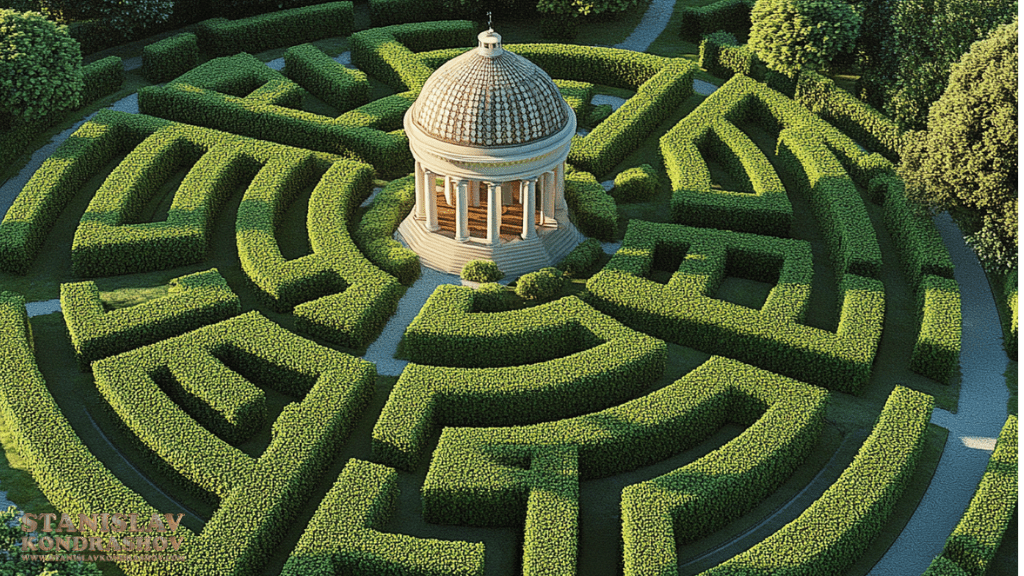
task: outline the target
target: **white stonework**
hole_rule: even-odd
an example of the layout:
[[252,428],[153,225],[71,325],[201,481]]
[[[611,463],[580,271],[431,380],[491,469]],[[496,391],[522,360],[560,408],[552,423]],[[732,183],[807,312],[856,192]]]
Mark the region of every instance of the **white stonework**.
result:
[[510,277],[557,263],[584,238],[569,221],[564,196],[564,166],[577,125],[575,115],[547,73],[525,58],[502,49],[500,35],[490,30],[480,33],[478,48],[449,61],[432,74],[405,116],[404,125],[416,163],[416,206],[399,228],[397,236],[420,256],[423,265],[456,274],[471,259],[491,259]]

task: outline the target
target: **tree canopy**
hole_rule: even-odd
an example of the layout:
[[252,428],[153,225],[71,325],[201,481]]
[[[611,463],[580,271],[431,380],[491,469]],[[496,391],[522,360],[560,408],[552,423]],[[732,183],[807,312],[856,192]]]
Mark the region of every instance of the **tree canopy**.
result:
[[751,13],[751,28],[749,36],[749,44],[768,68],[789,76],[795,75],[802,67],[821,68],[826,66],[838,55],[852,50],[859,34],[861,18],[854,8],[843,0],[757,0]]

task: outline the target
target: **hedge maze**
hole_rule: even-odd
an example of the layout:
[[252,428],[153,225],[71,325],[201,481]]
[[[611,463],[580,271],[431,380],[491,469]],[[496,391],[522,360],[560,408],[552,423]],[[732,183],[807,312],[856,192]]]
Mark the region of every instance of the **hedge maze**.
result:
[[[571,145],[565,195],[575,223],[590,239],[566,259],[567,289],[553,301],[525,301],[499,285],[436,287],[411,321],[394,316],[409,288],[422,281],[418,257],[392,237],[414,203],[412,161],[401,120],[431,71],[476,43],[477,24],[466,21],[427,22],[354,30],[352,3],[336,2],[239,20],[215,20],[145,47],[138,114],[103,110],[81,126],[36,171],[0,222],[0,334],[0,416],[44,496],[61,512],[184,513],[180,562],[118,562],[124,574],[535,576],[662,576],[681,573],[690,545],[729,552],[730,559],[700,574],[839,574],[886,549],[914,504],[914,485],[930,478],[936,441],[928,425],[933,406],[955,407],[961,329],[960,289],[935,225],[908,202],[893,163],[900,136],[881,116],[818,75],[802,75],[788,96],[742,65],[727,41],[701,48],[722,86],[705,98],[692,90],[701,68],[691,60],[569,44],[506,44],[548,71],[580,119],[591,117],[593,95],[627,90],[633,96]],[[1010,498],[1007,447],[1017,436],[1012,417],[972,506],[929,573],[948,574],[989,563],[1009,519],[978,512]],[[684,36],[749,27],[749,0],[723,0],[692,11]],[[388,377],[362,355],[397,329],[402,373]],[[28,318],[21,292],[60,296],[61,320]],[[126,308],[110,305],[109,291],[157,285],[160,296]],[[748,549],[730,548],[734,536],[763,525],[773,533]],[[831,459],[842,439],[871,431],[854,457]],[[831,467],[837,480],[806,497],[794,495]],[[283,49],[283,71],[271,69],[259,52]],[[351,51],[351,67],[333,58],[339,45]],[[781,522],[773,512],[788,503],[797,511]],[[597,240],[617,243],[605,257]],[[599,182],[615,178],[610,195]]]

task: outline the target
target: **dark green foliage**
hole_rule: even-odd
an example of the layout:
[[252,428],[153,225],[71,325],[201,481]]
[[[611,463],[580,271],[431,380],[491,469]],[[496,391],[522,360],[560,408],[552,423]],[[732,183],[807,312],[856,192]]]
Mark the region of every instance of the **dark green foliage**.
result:
[[600,241],[593,238],[589,238],[582,243],[578,245],[558,264],[557,268],[563,271],[565,276],[571,278],[579,278],[587,276],[597,264],[604,253]]
[[[282,10],[287,10],[324,3],[320,0],[209,0],[222,16],[230,18],[246,17],[266,13],[271,13]],[[175,0],[177,5],[182,0]]]
[[102,572],[95,564],[76,561],[61,560],[46,562],[34,559],[35,554],[30,554],[28,550],[23,549],[22,538],[27,535],[20,521],[22,517],[22,512],[12,505],[5,511],[0,511],[0,553],[3,559],[0,566],[5,572],[19,576],[102,576]]
[[768,68],[792,78],[805,66],[815,69],[826,67],[837,55],[852,51],[859,33],[861,18],[855,9],[844,0],[757,0],[750,15],[751,22],[749,45]]
[[756,58],[748,45],[739,46],[736,37],[732,34],[720,30],[711,34],[705,35],[700,42],[698,64],[712,75],[726,79],[737,73],[752,75],[752,66]]
[[218,322],[241,312],[239,300],[216,269],[177,278],[170,281],[171,288],[169,296],[141,304],[108,312],[104,311],[96,284],[91,282],[61,284],[61,308],[81,369],[86,370],[92,361],[165,339],[205,325]]
[[650,200],[658,191],[659,184],[657,171],[650,164],[642,164],[636,167],[625,170],[616,175],[613,188],[610,193],[617,201],[634,202],[641,202]]
[[204,52],[218,56],[230,55],[242,52],[256,53],[272,49],[335,36],[348,36],[353,30],[353,8],[351,2],[329,2],[316,5],[291,9],[237,20],[218,18],[207,20],[199,24],[196,30],[200,46]]
[[369,83],[365,73],[347,68],[329,57],[318,48],[309,43],[289,48],[284,54],[286,75],[321,100],[337,109],[339,113],[346,112],[369,101]]
[[392,181],[379,192],[368,210],[364,213],[353,236],[357,244],[368,260],[398,279],[402,284],[410,285],[420,276],[420,264],[418,255],[393,238],[394,233],[415,204],[415,178],[411,175],[404,178]]
[[569,208],[573,223],[583,234],[605,241],[611,241],[617,235],[617,222],[618,216],[614,199],[607,193],[593,175],[587,172],[575,172],[565,176],[565,199]]
[[433,71],[414,52],[447,48],[462,48],[475,45],[476,39],[476,27],[471,21],[455,21],[400,24],[356,32],[350,39],[353,65],[400,91],[411,90],[417,92]]
[[82,67],[84,84],[82,94],[82,103],[89,103],[119,90],[123,84],[125,72],[122,59],[117,56],[109,56]]
[[952,279],[929,275],[924,277],[916,289],[916,311],[920,329],[912,354],[910,366],[913,371],[926,376],[941,383],[947,383],[958,368],[961,345],[961,302],[960,291],[956,281]]
[[557,268],[550,267],[534,272],[525,274],[517,280],[515,290],[517,295],[527,300],[536,300],[545,301],[559,296],[564,285],[563,272]]
[[603,105],[594,106],[591,111],[586,120],[586,125],[592,127],[596,126],[608,118],[613,112],[613,107],[609,104],[601,104]]
[[437,19],[439,15],[440,3],[436,0],[369,0],[370,23],[374,27],[381,27],[390,25],[433,20]]
[[[31,330],[24,306],[24,297],[10,292],[0,293],[0,346],[4,359],[0,372],[0,416],[20,454],[25,460],[39,489],[56,509],[74,516],[78,514],[94,514],[96,509],[121,510],[147,518],[161,512],[147,504],[143,498],[125,486],[85,445],[62,413],[48,389],[45,381],[37,366],[31,342]],[[180,527],[175,534],[184,547],[195,546],[195,536],[188,528]],[[102,536],[97,531],[87,535]]]
[[900,174],[906,181],[908,194],[919,202],[948,211],[965,221],[968,241],[986,266],[1008,268],[1016,264],[1018,247],[1017,86],[1017,23],[1000,27],[989,39],[976,43],[953,68],[945,93],[930,109],[927,132],[912,134],[903,153]]
[[199,52],[196,35],[192,33],[182,33],[145,46],[143,50],[143,61],[142,72],[150,82],[157,83],[165,82],[182,74],[196,66],[199,61]]
[[676,544],[705,537],[759,504],[792,474],[811,451],[821,431],[829,394],[821,389],[746,365],[716,357],[699,369],[720,376],[717,380],[707,379],[710,390],[693,390],[704,399],[710,394],[727,396],[725,414],[716,412],[706,425],[713,426],[724,419],[748,427],[739,437],[692,463],[647,481],[628,486],[623,490],[621,503],[622,535],[624,546],[624,573],[629,576],[658,576],[677,572]]
[[1001,544],[1003,536],[1017,510],[1018,494],[1018,423],[1016,415],[1010,415],[1005,422],[978,488],[962,518],[946,542],[941,557],[955,564],[968,576],[984,576]]
[[693,41],[714,31],[723,30],[734,32],[746,32],[751,27],[751,11],[754,6],[754,0],[718,0],[706,5],[697,7],[682,7],[681,29],[680,33],[683,38]]
[[[946,88],[953,64],[965,54],[973,43],[985,39],[997,28],[1012,21],[1018,13],[1018,2],[1014,0],[917,0],[896,2],[892,7],[891,24],[893,39],[884,45],[895,55],[895,62],[882,62],[874,73],[883,77],[883,93],[876,96],[885,103],[885,111],[903,131],[925,129],[930,113],[930,106],[940,98]],[[888,83],[890,73],[894,76],[892,84]],[[979,71],[970,73],[980,78]]]
[[495,262],[488,260],[471,260],[464,265],[461,271],[460,277],[464,280],[483,283],[490,282],[495,282],[502,279],[505,275],[499,269]]
[[[593,276],[587,283],[591,304],[629,326],[665,340],[714,354],[725,354],[798,379],[840,391],[854,392],[867,382],[881,335],[885,304],[882,282],[849,274],[839,277],[840,321],[835,333],[803,325],[812,272],[810,246],[806,242],[726,231],[635,221],[630,222],[621,248],[603,270]],[[775,285],[760,311],[713,297],[726,273]],[[669,265],[677,269],[666,285],[647,279],[653,268]]]
[[31,122],[80,105],[83,87],[82,56],[79,46],[68,34],[66,26],[58,25],[35,12],[25,13],[2,9],[0,13],[0,38],[4,39],[0,46],[0,130],[5,130],[21,122]]
[[480,312],[503,312],[511,309],[514,305],[513,290],[496,282],[485,282],[478,286],[474,295],[473,302],[473,310]]
[[[220,505],[191,545],[188,560],[178,573],[198,576],[226,570],[237,573],[252,573],[265,563],[267,551],[276,547],[327,470],[372,397],[376,371],[371,363],[300,338],[254,311],[169,340],[96,362],[93,367],[98,389],[123,422],[154,455],[196,486],[221,496]],[[259,408],[264,392],[253,384],[274,388],[278,392],[302,399],[286,406],[273,424],[270,444],[257,460],[213,435],[207,428],[223,432],[231,424],[241,437],[250,426],[262,427]],[[171,378],[196,397],[182,403],[191,408],[187,413],[172,397],[175,387],[165,384]],[[214,414],[221,415],[226,422],[216,426]],[[152,375],[171,390],[165,394]],[[158,375],[169,370],[171,377]]]
[[482,576],[484,572],[484,543],[429,539],[391,533],[384,529],[396,505],[399,493],[398,474],[394,469],[353,458],[349,460],[331,489],[321,503],[281,572],[281,576],[330,576],[338,570],[347,573],[393,574],[397,576],[444,575],[455,576]]
[[860,557],[886,524],[916,469],[926,438],[926,432],[934,401],[932,397],[897,385],[888,399],[870,435],[850,465],[835,483],[795,520],[746,551],[703,573],[707,576],[738,576],[753,573],[772,573],[785,569],[796,574],[841,574]]

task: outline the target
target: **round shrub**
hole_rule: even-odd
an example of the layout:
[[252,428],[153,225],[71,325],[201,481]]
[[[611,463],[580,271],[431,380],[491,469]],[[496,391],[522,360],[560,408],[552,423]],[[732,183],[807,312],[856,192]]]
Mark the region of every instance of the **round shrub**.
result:
[[77,107],[80,103],[83,86],[82,57],[79,44],[68,35],[66,26],[58,25],[35,12],[22,13],[11,10],[0,10],[0,83],[0,124],[16,121],[33,121],[53,113]]
[[586,276],[597,264],[603,253],[603,249],[600,242],[596,239],[590,238],[577,246],[559,263],[558,268],[564,272],[565,276],[572,278],[581,278]]
[[788,76],[793,76],[805,66],[815,69],[825,67],[839,54],[852,51],[859,34],[861,18],[853,6],[842,0],[757,0],[751,13],[751,28],[749,36],[749,44],[768,68]]
[[564,281],[562,272],[556,268],[548,267],[535,272],[529,273],[522,276],[517,280],[515,291],[517,295],[524,299],[531,300],[548,300],[560,295],[563,287]]
[[619,173],[614,180],[614,187],[611,194],[616,200],[629,201],[644,201],[653,197],[658,192],[658,178],[657,173],[653,167],[646,163]]
[[487,260],[473,260],[466,263],[462,269],[460,277],[464,280],[475,282],[496,282],[504,277],[504,273],[499,270],[495,262]]
[[900,174],[905,180],[909,196],[927,205],[951,212],[967,225],[967,237],[985,266],[1008,267],[1016,265],[1018,245],[1018,115],[1018,25],[1015,21],[998,29],[987,39],[976,43],[953,68],[946,90],[929,111],[927,131],[911,133],[901,154]]
[[474,311],[481,312],[499,312],[509,310],[513,307],[512,293],[510,289],[500,284],[493,282],[488,282],[480,285],[474,293],[473,306]]

